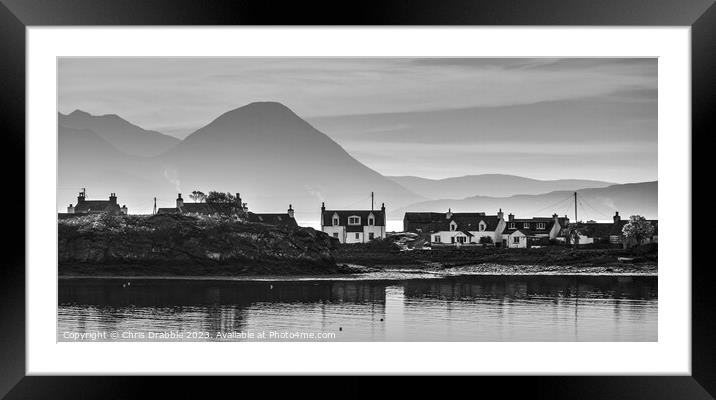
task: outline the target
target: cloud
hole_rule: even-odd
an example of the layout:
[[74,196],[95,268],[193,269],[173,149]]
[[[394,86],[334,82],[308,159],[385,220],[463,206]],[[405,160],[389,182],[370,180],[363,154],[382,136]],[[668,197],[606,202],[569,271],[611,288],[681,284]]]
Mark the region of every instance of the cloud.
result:
[[466,59],[350,58],[61,58],[59,62],[59,112],[69,112],[78,108],[96,114],[117,113],[148,129],[171,125],[180,130],[196,129],[229,109],[257,100],[272,100],[284,102],[301,116],[306,117],[358,114],[423,111],[464,107],[510,105],[608,95],[625,90],[641,91],[656,90],[656,59],[498,59],[488,58]]

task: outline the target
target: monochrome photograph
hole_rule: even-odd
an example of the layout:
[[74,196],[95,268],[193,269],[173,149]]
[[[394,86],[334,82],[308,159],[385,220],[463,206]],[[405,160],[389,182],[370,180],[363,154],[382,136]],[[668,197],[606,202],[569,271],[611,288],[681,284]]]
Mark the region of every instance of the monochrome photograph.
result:
[[58,57],[57,62],[57,342],[658,342],[658,58],[176,57]]

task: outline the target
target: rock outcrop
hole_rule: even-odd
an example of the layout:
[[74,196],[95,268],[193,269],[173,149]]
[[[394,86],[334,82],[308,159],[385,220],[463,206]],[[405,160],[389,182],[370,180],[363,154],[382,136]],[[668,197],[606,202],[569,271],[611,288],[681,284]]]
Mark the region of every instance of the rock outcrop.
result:
[[101,214],[76,217],[58,221],[59,238],[58,255],[60,267],[81,265],[90,266],[114,265],[194,267],[198,270],[205,271],[217,266],[225,272],[226,266],[237,267],[236,271],[257,272],[262,271],[238,267],[253,267],[270,266],[262,270],[272,271],[271,267],[281,266],[279,273],[306,273],[306,266],[311,271],[337,272],[335,261],[331,253],[337,246],[337,242],[326,234],[310,228],[279,227],[227,218],[177,215],[129,216],[114,216]]

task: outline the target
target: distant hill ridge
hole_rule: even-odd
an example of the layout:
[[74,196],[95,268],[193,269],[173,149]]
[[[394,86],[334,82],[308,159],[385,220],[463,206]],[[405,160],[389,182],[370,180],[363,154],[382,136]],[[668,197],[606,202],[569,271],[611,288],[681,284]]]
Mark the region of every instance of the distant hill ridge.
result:
[[586,188],[596,188],[609,186],[615,184],[611,182],[576,179],[541,180],[506,174],[482,174],[478,175],[470,175],[441,179],[429,179],[411,176],[400,176],[388,177],[412,191],[430,199],[460,199],[477,195],[497,197],[504,197],[519,194],[538,194],[561,190],[574,190]]
[[[549,216],[556,212],[559,216],[566,215],[574,219],[574,191],[555,191],[547,193],[530,195],[517,195],[506,197],[474,196],[458,200],[447,199],[433,200],[415,203],[391,212],[387,218],[392,219],[402,219],[403,214],[408,211],[416,212],[425,211],[444,212],[450,209],[454,212],[474,212],[478,211],[494,214],[501,208],[505,214],[512,213],[518,218],[529,218],[535,216]],[[654,219],[658,218],[658,181],[623,184],[616,184],[602,188],[587,188],[576,190],[577,196],[577,208],[579,220],[610,220],[617,210],[624,219],[633,214],[637,214]]]
[[67,115],[58,113],[58,123],[63,126],[76,129],[87,129],[92,131],[125,154],[148,157],[159,155],[178,143],[179,139],[156,131],[148,130],[142,128],[129,122],[115,114],[93,115],[80,110],[76,110]]

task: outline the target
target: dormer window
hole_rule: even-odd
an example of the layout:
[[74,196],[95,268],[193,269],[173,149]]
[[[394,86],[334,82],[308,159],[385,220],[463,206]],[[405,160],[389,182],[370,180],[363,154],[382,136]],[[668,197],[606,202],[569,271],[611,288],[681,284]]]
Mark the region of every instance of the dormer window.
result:
[[359,225],[361,224],[359,216],[350,216],[348,219],[348,225]]
[[339,224],[339,218],[335,217],[333,219],[333,226],[338,226]]
[[527,222],[526,221],[523,225],[523,228],[528,229],[530,228],[530,224]]
[[541,230],[545,229],[546,226],[545,223],[541,222],[542,223],[537,223],[536,225],[536,229],[540,229]]
[[514,229],[516,228],[516,224],[513,222],[511,223],[509,223],[509,229]]
[[486,229],[486,223],[484,221],[480,221],[478,227],[479,231],[485,231]]
[[457,229],[457,224],[453,221],[451,221],[450,226],[450,231],[456,231]]
[[372,216],[368,218],[368,224],[369,226],[373,226],[375,221],[373,217]]

